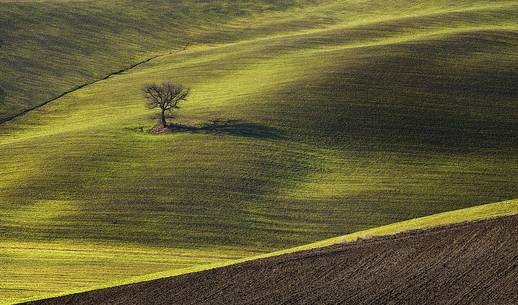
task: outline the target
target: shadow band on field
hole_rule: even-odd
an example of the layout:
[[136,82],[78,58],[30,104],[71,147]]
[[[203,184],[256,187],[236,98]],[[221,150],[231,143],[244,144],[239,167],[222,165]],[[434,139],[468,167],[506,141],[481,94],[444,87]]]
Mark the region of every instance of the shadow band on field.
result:
[[204,133],[235,136],[266,139],[279,139],[284,138],[284,134],[278,129],[265,125],[237,120],[214,120],[199,126],[191,126],[179,124],[172,124],[167,127],[171,132],[181,132]]

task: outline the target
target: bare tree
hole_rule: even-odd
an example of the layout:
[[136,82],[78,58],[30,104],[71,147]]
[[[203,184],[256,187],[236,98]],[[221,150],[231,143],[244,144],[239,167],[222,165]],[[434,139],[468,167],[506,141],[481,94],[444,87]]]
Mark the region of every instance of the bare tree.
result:
[[142,89],[147,100],[146,106],[151,109],[157,108],[161,108],[161,115],[160,117],[161,123],[165,128],[167,125],[166,116],[166,112],[172,113],[175,110],[179,108],[179,103],[186,100],[189,94],[189,89],[180,84],[176,84],[171,82],[165,82],[161,84],[146,84]]

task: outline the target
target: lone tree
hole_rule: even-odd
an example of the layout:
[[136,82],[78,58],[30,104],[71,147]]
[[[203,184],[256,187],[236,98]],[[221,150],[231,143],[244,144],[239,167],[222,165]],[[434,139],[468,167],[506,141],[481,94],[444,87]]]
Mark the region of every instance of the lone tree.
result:
[[176,84],[171,82],[165,82],[161,84],[156,84],[154,83],[145,85],[142,89],[147,100],[146,106],[151,109],[157,108],[161,108],[161,113],[160,120],[163,127],[167,127],[166,115],[164,114],[167,112],[171,113],[175,110],[179,108],[179,103],[187,99],[189,93],[189,89],[180,84]]

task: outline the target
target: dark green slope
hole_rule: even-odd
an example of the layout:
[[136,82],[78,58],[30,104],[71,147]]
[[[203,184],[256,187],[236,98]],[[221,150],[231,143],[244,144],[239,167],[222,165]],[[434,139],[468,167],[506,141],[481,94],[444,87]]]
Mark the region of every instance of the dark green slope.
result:
[[305,1],[292,0],[286,1],[237,1],[233,0],[195,1],[186,0],[176,1],[159,0],[151,1],[139,1],[127,0],[105,1],[94,0],[82,1],[49,1],[0,1],[0,84],[5,94],[0,99],[0,122],[57,96],[80,85],[103,77],[110,73],[127,67],[132,64],[153,56],[154,52],[160,54],[182,49],[190,44],[229,41],[244,37],[242,33],[226,25],[229,21],[254,15],[284,10],[291,7],[302,5]]

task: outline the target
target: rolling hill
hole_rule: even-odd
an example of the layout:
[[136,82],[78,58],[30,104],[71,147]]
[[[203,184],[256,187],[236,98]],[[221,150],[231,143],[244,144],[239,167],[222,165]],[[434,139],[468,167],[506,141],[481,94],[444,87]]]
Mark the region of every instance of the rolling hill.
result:
[[303,5],[305,0],[269,1],[237,1],[233,0],[193,1],[184,0],[178,1],[157,0],[151,1],[121,0],[110,1],[96,0],[40,0],[34,1],[0,0],[0,62],[0,75],[8,75],[0,80],[0,122],[16,116],[20,111],[29,110],[81,85],[90,83],[112,72],[127,68],[133,64],[154,57],[156,53],[180,50],[191,44],[218,41],[233,41],[238,37],[243,38],[247,34],[233,31],[232,21],[239,18],[252,18],[256,14],[272,13]]
[[440,304],[513,304],[518,297],[515,289],[518,271],[515,261],[518,254],[516,247],[518,211],[518,199],[437,214],[367,230],[256,257],[172,272],[164,272],[110,284],[31,301],[26,304],[227,304],[230,300],[234,304],[306,304],[321,303],[330,304],[349,303],[362,304],[396,302],[401,303]]
[[518,216],[507,218],[414,233],[408,233],[394,237],[359,242],[288,255],[171,278],[116,287],[30,303],[35,304],[196,304],[323,304],[366,304],[395,302],[409,304],[515,304],[518,300],[515,289],[518,284],[518,269],[512,262],[518,253],[516,248]]
[[[102,47],[92,35],[89,20],[111,20],[109,7],[99,15],[83,8],[99,9],[100,1],[1,2],[1,14],[10,14],[23,5],[35,9],[44,21],[69,9],[70,14],[85,14],[84,28],[58,23],[57,28],[73,29],[70,49],[56,41],[57,53],[72,56],[62,62],[42,61],[42,66],[34,65],[42,55],[19,58],[0,66],[14,76],[0,85],[8,95],[24,83],[13,81],[26,73],[20,67],[32,68],[34,90],[4,105],[10,114],[145,58],[154,58],[129,70],[72,91],[46,105],[0,125],[0,231],[3,237],[0,243],[0,298],[9,302],[152,273],[243,258],[426,215],[518,197],[518,103],[518,6],[515,1],[339,1],[290,2],[293,6],[276,7],[274,2],[243,2],[247,13],[239,14],[216,10],[214,23],[206,22],[203,9],[212,2],[177,2],[198,13],[182,27],[198,30],[191,36],[174,35],[163,41],[164,28],[153,45],[140,30],[154,27],[160,19],[138,23],[125,34],[100,22],[103,38],[113,44],[84,56],[81,50]],[[155,112],[145,109],[140,87],[146,82],[172,79],[192,87],[192,95],[175,118],[176,123],[192,126],[189,131],[154,134],[149,132],[156,123]],[[133,16],[135,7],[116,2],[123,15]],[[43,28],[29,32],[36,37],[53,31]],[[2,40],[30,41],[0,33]],[[28,45],[29,49],[53,52],[43,47]],[[27,17],[27,23],[20,21],[20,31],[35,18]],[[177,42],[188,36],[189,48]],[[48,65],[58,70],[53,78]],[[140,46],[125,47],[129,40]],[[152,9],[168,11],[159,5]]]

